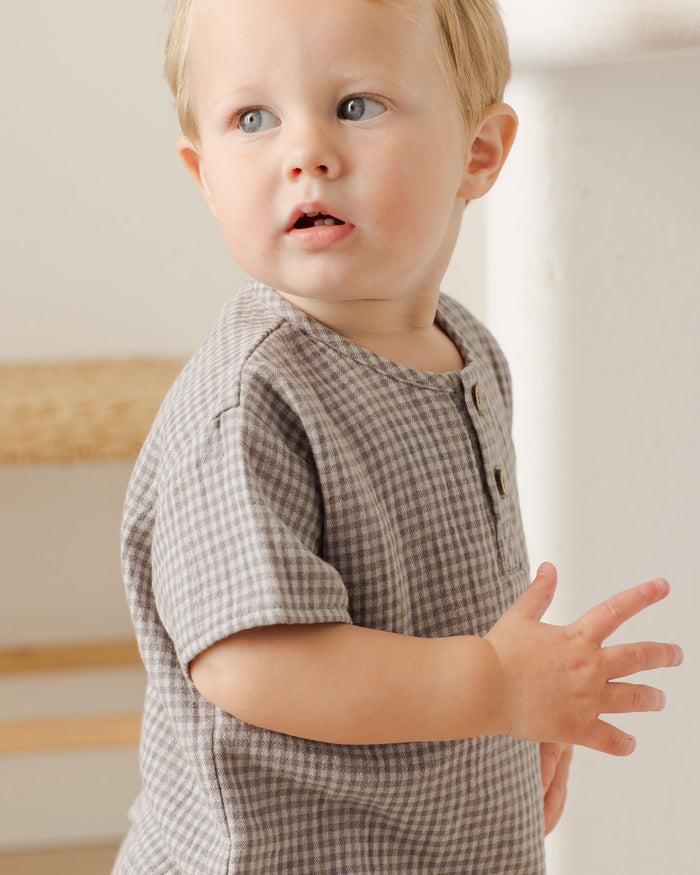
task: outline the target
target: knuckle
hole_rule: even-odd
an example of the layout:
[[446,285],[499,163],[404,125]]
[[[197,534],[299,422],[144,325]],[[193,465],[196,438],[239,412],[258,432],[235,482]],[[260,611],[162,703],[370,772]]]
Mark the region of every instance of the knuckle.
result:
[[606,612],[612,617],[616,619],[619,615],[619,611],[616,604],[613,600],[607,600],[603,606]]
[[649,697],[648,692],[645,688],[637,686],[633,690],[631,700],[632,711],[641,711],[646,710],[649,706]]
[[617,622],[621,622],[624,618],[622,609],[618,597],[613,597],[604,602],[603,607],[608,614]]
[[650,655],[647,647],[641,644],[634,645],[631,645],[631,652],[634,663],[638,670],[644,670],[650,666]]

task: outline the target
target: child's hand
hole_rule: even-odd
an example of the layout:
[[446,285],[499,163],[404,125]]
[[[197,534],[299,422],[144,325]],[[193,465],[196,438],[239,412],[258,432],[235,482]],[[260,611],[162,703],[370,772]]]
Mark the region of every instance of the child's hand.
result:
[[591,609],[569,626],[552,626],[539,621],[552,600],[556,586],[556,569],[546,562],[529,588],[499,620],[486,636],[496,652],[502,674],[503,692],[499,708],[503,734],[531,741],[554,741],[583,745],[612,755],[629,755],[634,749],[636,740],[619,729],[599,719],[600,714],[663,710],[665,698],[661,691],[645,685],[611,682],[644,670],[679,665],[684,657],[677,645],[650,642],[603,647],[603,641],[631,617],[667,596],[670,587],[664,579],[649,582],[620,593]]

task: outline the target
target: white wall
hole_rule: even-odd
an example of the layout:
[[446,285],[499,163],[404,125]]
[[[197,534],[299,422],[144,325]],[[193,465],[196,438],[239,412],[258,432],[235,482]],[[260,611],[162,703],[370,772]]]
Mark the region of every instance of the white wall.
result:
[[674,590],[669,601],[633,623],[620,640],[653,639],[679,641],[686,650],[686,666],[654,677],[669,695],[666,713],[619,719],[639,740],[634,757],[621,761],[579,749],[570,782],[570,799],[562,825],[550,843],[550,875],[657,875],[661,872],[688,875],[697,872],[696,829],[700,800],[697,779],[700,755],[696,742],[698,666],[696,625],[700,604],[697,573],[700,418],[697,402],[700,367],[700,272],[699,241],[700,51],[677,56],[520,73],[508,95],[521,114],[521,131],[510,164],[487,206],[488,319],[511,359],[516,393],[516,435],[523,506],[533,566],[548,558],[560,567],[560,591],[550,617],[564,623],[615,590],[658,576],[668,576]]

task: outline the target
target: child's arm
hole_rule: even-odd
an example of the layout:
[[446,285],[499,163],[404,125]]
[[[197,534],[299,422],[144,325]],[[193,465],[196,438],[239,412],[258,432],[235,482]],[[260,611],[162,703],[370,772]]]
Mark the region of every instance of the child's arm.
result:
[[600,713],[661,710],[664,694],[647,686],[609,683],[614,679],[646,670],[679,664],[683,658],[679,647],[652,642],[603,648],[602,641],[631,616],[668,595],[668,584],[662,581],[643,584],[607,600],[567,627],[550,626],[539,621],[553,598],[557,574],[551,565],[544,565],[532,585],[484,637],[419,638],[343,624],[272,626],[243,631],[214,645],[191,662],[191,679],[205,698],[246,722],[284,733],[330,743],[367,744],[450,739],[503,734],[529,740],[576,743],[617,755],[631,754],[635,743],[627,734],[597,719]]
[[190,667],[192,680],[204,697],[246,722],[292,735],[339,744],[367,744],[448,739],[487,733],[492,725],[491,692],[500,681],[500,668],[491,645],[477,637],[423,638],[400,635],[352,625],[332,623],[262,627],[238,633],[218,643],[193,660]]

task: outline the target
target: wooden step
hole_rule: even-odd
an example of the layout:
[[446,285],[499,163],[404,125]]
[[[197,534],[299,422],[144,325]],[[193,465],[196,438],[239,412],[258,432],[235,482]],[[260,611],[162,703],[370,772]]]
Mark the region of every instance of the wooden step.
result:
[[158,360],[132,359],[128,360],[0,365],[0,464],[67,462],[94,460],[132,459],[136,457],[165,394],[183,365],[182,360]]
[[12,647],[0,648],[0,677],[10,675],[105,668],[130,667],[142,664],[135,640],[129,638],[121,640],[86,642],[70,642],[46,645],[20,645]]
[[109,875],[117,855],[118,845],[96,846],[28,850],[0,853],[0,875],[64,875]]
[[[61,750],[132,746],[138,744],[141,719],[141,713],[76,715],[7,721],[0,721],[0,755],[20,754]],[[21,675],[135,667],[141,665],[140,655],[134,639],[97,642],[70,642],[48,645],[31,645],[0,648],[0,677],[11,677]]]
[[0,755],[19,754],[65,750],[132,746],[138,744],[142,714],[115,714],[92,716],[81,716],[0,723]]

